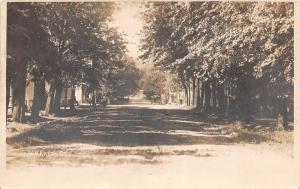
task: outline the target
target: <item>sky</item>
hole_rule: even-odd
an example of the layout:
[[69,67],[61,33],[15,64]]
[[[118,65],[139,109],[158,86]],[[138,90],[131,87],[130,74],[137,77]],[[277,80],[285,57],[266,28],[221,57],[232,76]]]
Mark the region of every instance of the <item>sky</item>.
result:
[[[127,47],[128,51],[128,55],[132,57],[133,59],[137,61],[137,64],[142,64],[138,62],[139,51],[139,47],[140,36],[139,34],[143,26],[143,22],[141,17],[138,12],[142,11],[142,8],[141,3],[137,2],[130,2],[126,1],[128,2],[120,2],[119,5],[119,9],[115,11],[113,18],[113,23],[112,21],[113,26],[118,27],[119,31],[120,32],[124,34],[124,39],[128,42]],[[136,65],[139,66],[143,66],[141,65]]]

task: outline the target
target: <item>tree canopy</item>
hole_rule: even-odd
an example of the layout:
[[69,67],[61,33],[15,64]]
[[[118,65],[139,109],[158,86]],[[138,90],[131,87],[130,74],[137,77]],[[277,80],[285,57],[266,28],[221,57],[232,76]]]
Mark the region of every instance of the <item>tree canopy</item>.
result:
[[126,44],[122,36],[117,29],[109,24],[111,22],[113,13],[116,8],[116,4],[112,2],[105,2],[101,3],[91,2],[33,3],[8,3],[7,62],[7,85],[12,84],[13,92],[13,99],[15,106],[14,110],[19,116],[13,116],[15,120],[22,121],[24,114],[24,100],[26,83],[20,83],[27,80],[35,82],[35,87],[46,81],[50,84],[47,93],[46,114],[54,113],[59,111],[61,91],[63,86],[73,88],[83,83],[89,87],[90,91],[99,90],[105,86],[110,90],[116,90],[110,87],[116,87],[116,82],[121,82],[120,79],[113,79],[125,74],[123,70],[135,72],[134,67],[128,64],[128,59],[126,56]]
[[242,107],[251,105],[254,100],[258,98],[262,101],[272,97],[280,100],[283,96],[290,98],[293,85],[293,67],[294,63],[293,56],[294,33],[293,24],[293,3],[251,2],[173,2],[169,3],[157,2],[151,2],[146,5],[146,10],[143,14],[144,23],[142,44],[141,48],[143,52],[140,58],[147,62],[153,61],[155,66],[162,70],[177,74],[181,81],[182,85],[188,87],[189,80],[197,79],[203,82],[208,82],[208,89],[225,85],[230,85],[232,89],[232,95],[224,94],[237,100],[237,110],[250,112]]

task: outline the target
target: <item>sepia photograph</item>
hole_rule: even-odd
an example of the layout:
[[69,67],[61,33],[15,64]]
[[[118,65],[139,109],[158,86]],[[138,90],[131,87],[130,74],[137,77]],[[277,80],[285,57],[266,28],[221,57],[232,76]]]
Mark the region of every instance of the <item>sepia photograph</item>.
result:
[[5,28],[5,44],[4,70],[1,74],[6,82],[2,89],[1,104],[6,110],[2,126],[5,133],[5,145],[5,173],[0,175],[0,189],[80,188],[115,189],[151,189],[156,188],[193,189],[295,189],[299,188],[298,165],[295,161],[294,144],[294,29],[294,2],[226,1],[117,1],[96,2],[77,1],[73,2],[5,2]]

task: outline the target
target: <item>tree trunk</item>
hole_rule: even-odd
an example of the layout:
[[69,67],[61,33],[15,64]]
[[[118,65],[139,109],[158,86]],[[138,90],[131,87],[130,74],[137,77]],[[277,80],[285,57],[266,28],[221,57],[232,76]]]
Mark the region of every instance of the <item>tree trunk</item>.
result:
[[210,83],[211,82],[207,81],[205,83],[205,103],[204,108],[205,106],[205,111],[209,113],[211,110],[211,102],[210,104],[211,96],[211,92]]
[[246,123],[249,123],[251,119],[252,115],[252,105],[253,103],[251,99],[251,88],[249,80],[251,79],[247,78],[242,78],[238,81],[237,90],[237,101],[236,99],[237,105],[237,113],[239,117],[240,120]]
[[203,81],[202,80],[201,85],[200,100],[199,107],[203,110],[205,110],[205,106],[204,108],[205,104],[205,82]]
[[6,120],[8,116],[9,104],[11,99],[10,98],[10,94],[11,96],[10,92],[11,82],[11,76],[10,78],[9,74],[7,74],[6,85]]
[[191,89],[189,81],[188,82],[188,106],[192,105],[191,104]]
[[194,76],[192,79],[192,103],[193,107],[195,104],[196,98],[195,100],[196,86],[196,82]]
[[91,106],[94,108],[96,108],[97,105],[96,100],[96,89],[94,89],[91,94],[92,94],[91,101]]
[[212,84],[212,103],[213,111],[215,112],[217,108],[217,95],[216,84],[215,79],[213,79]]
[[25,97],[26,79],[26,69],[25,69],[18,72],[13,80],[12,85],[12,89],[13,89],[12,93],[14,101],[13,104],[13,109],[12,120],[16,122],[25,122],[25,109],[26,111],[25,102]]
[[45,110],[45,115],[47,116],[51,114],[53,114],[53,104],[55,91],[56,85],[55,87],[56,83],[56,80],[54,79],[52,79],[49,84],[50,85],[49,90],[47,96],[47,98]]
[[226,116],[230,116],[232,112],[233,105],[232,98],[232,89],[231,82],[230,82],[226,84],[226,89],[225,87],[226,93]]
[[71,93],[70,108],[71,111],[75,111],[76,109],[75,110],[75,105],[74,105],[76,101],[75,92],[75,87],[76,86],[72,85]]
[[189,101],[188,96],[188,90],[184,77],[183,72],[179,72],[179,75],[180,81],[182,85],[183,89],[184,88],[186,103],[187,106],[188,104],[188,99]]
[[219,113],[222,113],[220,114],[225,115],[225,110],[226,112],[225,107],[225,99],[224,88],[224,84],[222,84],[218,86],[218,109]]
[[35,81],[34,84],[34,92],[32,108],[31,117],[33,121],[36,121],[39,117],[39,113],[43,106],[44,101],[45,81],[43,80],[41,81]]
[[201,93],[200,86],[200,79],[197,79],[197,101],[196,99],[197,103],[196,101],[196,107],[197,109],[201,108],[201,100],[200,91]]
[[188,105],[188,88],[185,86],[184,88],[186,101],[186,105]]
[[205,102],[205,84],[202,80],[201,85],[201,94],[200,105],[203,109],[204,108]]
[[54,99],[53,104],[53,113],[57,115],[60,114],[61,99],[62,91],[62,81],[58,80],[55,91]]
[[279,102],[279,108],[277,118],[277,129],[279,130],[283,130],[284,128],[284,130],[288,129],[288,125],[287,110],[287,99],[280,99]]
[[67,108],[67,103],[68,105],[67,100],[68,100],[67,97],[67,93],[68,91],[66,86],[64,93],[64,107],[65,111]]

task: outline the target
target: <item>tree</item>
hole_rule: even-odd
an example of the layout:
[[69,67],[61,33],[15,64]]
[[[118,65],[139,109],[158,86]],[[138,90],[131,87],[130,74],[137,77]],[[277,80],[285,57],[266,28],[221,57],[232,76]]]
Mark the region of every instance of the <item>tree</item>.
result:
[[[115,4],[108,2],[106,3],[9,3],[8,8],[8,41],[7,50],[8,74],[7,85],[12,84],[13,92],[14,110],[13,121],[23,122],[25,117],[25,92],[26,82],[35,82],[34,96],[32,110],[32,119],[38,119],[40,109],[45,108],[45,115],[60,113],[60,103],[62,87],[72,87],[71,104],[71,109],[74,110],[75,94],[75,87],[84,82],[91,86],[93,90],[109,83],[110,77],[120,74],[120,70],[124,69],[126,62],[125,56],[126,50],[125,42],[117,30],[108,24],[115,9]],[[49,83],[49,89],[45,92],[45,82]],[[45,95],[47,96],[45,106],[44,107]],[[9,100],[9,94],[6,99]],[[9,93],[9,86],[7,90]]]
[[13,115],[12,120],[18,122],[25,122],[25,90],[27,74],[31,69],[33,64],[40,61],[45,54],[40,50],[45,50],[44,45],[46,44],[38,42],[41,40],[43,41],[47,36],[41,27],[40,22],[37,16],[41,8],[38,5],[30,3],[8,3],[8,19],[7,23],[8,27],[7,36],[7,84],[8,86],[12,85],[13,107]]
[[[55,48],[56,56],[56,61],[49,68],[47,79],[50,85],[45,111],[46,115],[53,113],[59,114],[60,106],[61,90],[63,86],[75,88],[76,83],[81,82],[84,80],[83,76],[90,58],[94,61],[99,58],[103,60],[107,58],[105,48],[109,43],[105,38],[111,30],[107,28],[107,22],[110,18],[114,7],[113,3],[46,3],[45,6],[44,13],[47,24],[44,27],[50,37],[51,42]],[[73,93],[71,101],[71,105],[75,101]]]
[[155,70],[148,70],[143,72],[141,76],[140,85],[140,87],[144,92],[147,98],[151,99],[151,97],[155,95],[160,96],[163,94],[166,94],[166,79],[165,74],[159,71],[154,69]]
[[110,81],[113,85],[113,86],[110,93],[113,97],[124,97],[136,93],[139,87],[140,71],[135,67],[135,63],[133,59],[129,57],[125,58],[127,59],[125,63],[124,62],[124,67],[118,71],[116,75]]
[[199,101],[198,106],[202,106],[206,112],[221,112],[232,115],[243,121],[248,122],[258,107],[254,104],[262,104],[266,97],[261,98],[266,85],[273,92],[269,94],[278,100],[274,101],[275,106],[280,106],[280,100],[282,96],[290,95],[293,85],[293,3],[221,2],[155,3],[151,2],[147,6],[144,15],[145,27],[141,58],[145,61],[154,61],[156,67],[170,72],[177,73],[186,92],[187,102],[190,102],[190,83],[194,83],[194,78],[198,80],[197,84]]

